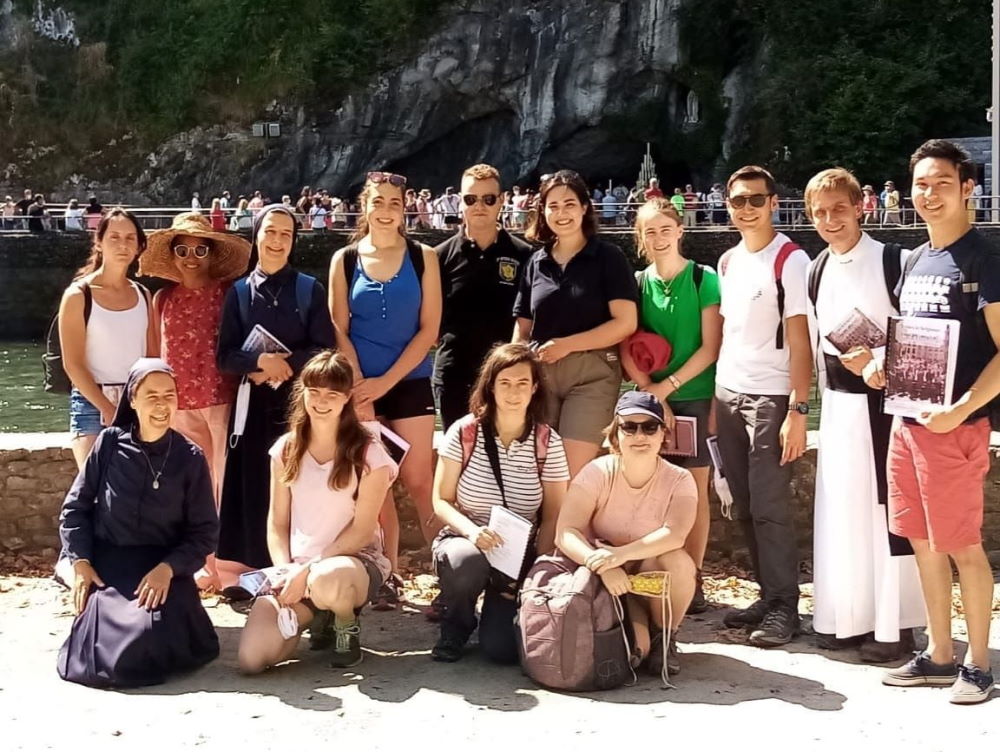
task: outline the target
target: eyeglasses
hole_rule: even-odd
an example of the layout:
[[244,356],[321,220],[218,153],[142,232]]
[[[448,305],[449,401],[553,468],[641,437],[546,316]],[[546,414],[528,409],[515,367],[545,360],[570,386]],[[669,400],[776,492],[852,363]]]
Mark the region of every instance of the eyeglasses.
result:
[[189,246],[182,244],[174,246],[173,251],[176,256],[182,259],[187,258],[189,254],[193,255],[195,258],[202,259],[207,257],[210,251],[210,247],[206,245]]
[[378,184],[386,182],[396,187],[401,187],[407,185],[407,178],[401,175],[387,172],[374,171],[368,173],[366,177],[367,181],[374,184]]
[[639,431],[648,436],[654,436],[660,429],[662,424],[655,420],[649,420],[640,422],[632,421],[624,421],[619,424],[619,429],[625,434],[629,436],[633,436]]
[[759,208],[764,207],[769,198],[775,194],[768,193],[766,194],[756,194],[736,196],[729,197],[728,202],[733,208],[740,209],[746,206],[748,202],[752,207]]
[[481,201],[484,205],[492,207],[496,204],[499,198],[498,194],[485,194],[481,196],[473,194],[462,194],[462,201],[466,206],[471,207]]

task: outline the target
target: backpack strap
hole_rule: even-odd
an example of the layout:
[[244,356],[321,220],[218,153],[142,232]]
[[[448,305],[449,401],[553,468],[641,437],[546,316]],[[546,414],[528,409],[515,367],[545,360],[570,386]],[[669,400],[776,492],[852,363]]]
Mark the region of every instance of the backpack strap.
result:
[[536,466],[540,482],[547,458],[551,436],[551,427],[545,423],[540,423],[535,425],[535,446],[534,446]]
[[782,279],[784,265],[791,254],[800,248],[796,243],[789,241],[780,248],[774,262],[774,274],[777,293],[777,303],[779,318],[775,341],[775,347],[780,350],[784,348],[784,322],[785,292]]
[[250,319],[250,291],[249,282],[247,277],[242,277],[234,283],[234,288],[237,299],[239,315],[242,326],[245,330]]
[[886,288],[892,306],[898,313],[899,309],[899,296],[896,291],[902,274],[902,246],[897,243],[886,243],[883,247],[882,262]]
[[484,442],[484,446],[494,478],[501,495],[501,500],[504,507],[509,509],[506,497],[499,460],[499,451],[497,445],[494,427],[490,424],[482,423],[481,425]]
[[702,282],[704,275],[704,267],[696,262],[695,261],[692,271],[692,276],[696,290],[700,292]]
[[921,257],[925,248],[921,247],[916,249],[912,252],[903,266],[901,278],[905,280],[912,271],[920,257]]
[[464,471],[468,465],[474,450],[479,425],[479,421],[475,417],[470,414],[461,419],[459,432],[462,452],[461,470]]
[[358,249],[356,243],[345,247],[343,253],[343,266],[344,276],[349,295],[351,286],[358,261]]
[[296,301],[296,305],[300,320],[304,328],[308,328],[308,320],[314,288],[316,281],[314,277],[298,272],[295,285]]
[[718,272],[720,277],[724,276],[728,268],[730,257],[732,252],[732,248],[723,253],[719,260],[718,265]]
[[415,271],[418,281],[422,281],[425,266],[423,248],[419,242],[406,238],[408,254]]
[[814,264],[809,271],[807,287],[809,299],[815,312],[818,297],[819,287],[825,267],[829,259],[830,249],[826,248],[818,255]]
[[86,327],[92,311],[93,303],[93,295],[92,290],[89,284],[85,282],[81,282],[79,286],[84,298],[83,320]]

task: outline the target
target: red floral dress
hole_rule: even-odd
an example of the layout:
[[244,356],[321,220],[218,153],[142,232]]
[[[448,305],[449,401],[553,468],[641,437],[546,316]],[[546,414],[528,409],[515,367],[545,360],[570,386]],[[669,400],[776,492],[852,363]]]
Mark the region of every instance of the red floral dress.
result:
[[179,284],[165,291],[161,308],[162,358],[174,369],[178,393],[178,409],[185,410],[203,408],[232,402],[235,397],[235,379],[219,371],[216,364],[216,349],[223,302],[230,283],[213,282],[202,288],[191,289]]

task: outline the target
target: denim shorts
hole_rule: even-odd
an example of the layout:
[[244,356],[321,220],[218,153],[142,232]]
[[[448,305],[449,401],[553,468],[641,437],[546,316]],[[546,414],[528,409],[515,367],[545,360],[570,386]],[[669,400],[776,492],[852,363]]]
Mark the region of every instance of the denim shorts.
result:
[[73,388],[70,395],[69,428],[72,437],[76,438],[82,436],[97,435],[103,430],[100,411],[75,388]]

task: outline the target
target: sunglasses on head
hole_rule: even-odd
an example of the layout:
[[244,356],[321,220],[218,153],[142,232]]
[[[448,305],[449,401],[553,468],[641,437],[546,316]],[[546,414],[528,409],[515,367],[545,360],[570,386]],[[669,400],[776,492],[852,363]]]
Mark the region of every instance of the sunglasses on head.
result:
[[462,200],[465,205],[471,207],[481,201],[484,205],[492,207],[496,204],[499,199],[498,194],[487,194],[480,196],[472,194],[462,194]]
[[645,421],[623,421],[619,423],[619,429],[628,436],[632,436],[641,431],[644,435],[651,436],[655,435],[662,425],[661,423],[655,420],[647,420]]
[[375,171],[367,173],[367,180],[372,183],[377,184],[386,182],[396,187],[401,187],[407,185],[407,177],[398,174],[386,172]]
[[764,207],[768,200],[774,194],[768,193],[766,194],[755,194],[729,197],[728,202],[733,208],[740,209],[744,207],[748,202],[752,207],[759,208]]
[[565,169],[552,173],[543,174],[540,178],[540,183],[544,183],[559,178],[567,180],[576,180],[578,181],[582,180],[577,172],[570,170]]
[[184,244],[174,246],[173,251],[176,256],[182,259],[187,258],[189,254],[194,256],[195,258],[202,259],[207,257],[210,251],[210,247],[206,245],[189,246]]

